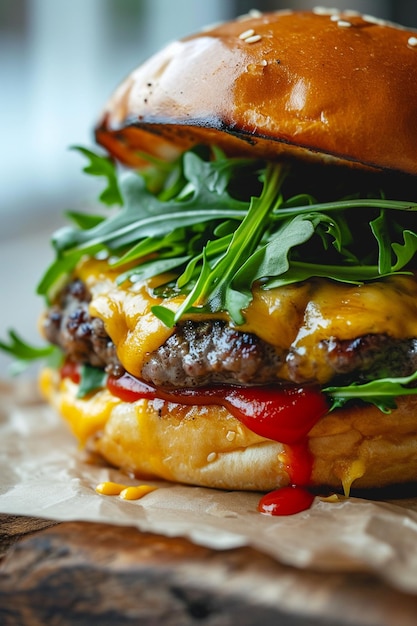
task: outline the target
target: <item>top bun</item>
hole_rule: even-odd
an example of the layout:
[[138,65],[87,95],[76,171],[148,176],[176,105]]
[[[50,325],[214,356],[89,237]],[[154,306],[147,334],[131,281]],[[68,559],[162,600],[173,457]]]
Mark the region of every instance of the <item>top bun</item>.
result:
[[170,159],[195,144],[216,144],[228,154],[248,154],[270,159],[289,157],[339,163],[365,169],[388,170],[417,175],[417,38],[413,32],[399,26],[353,12],[337,13],[333,10],[317,9],[313,11],[284,11],[261,14],[255,12],[173,43],[151,58],[128,77],[111,98],[96,129],[97,141],[119,160],[133,166],[140,165],[139,151]]

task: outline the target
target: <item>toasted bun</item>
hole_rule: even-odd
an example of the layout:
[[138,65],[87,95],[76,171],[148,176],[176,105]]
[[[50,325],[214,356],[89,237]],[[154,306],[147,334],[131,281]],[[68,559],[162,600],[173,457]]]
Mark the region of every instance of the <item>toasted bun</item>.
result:
[[[140,400],[132,403],[122,402],[105,389],[85,399],[76,398],[78,386],[69,379],[60,380],[58,373],[46,368],[42,373],[41,388],[47,399],[68,422],[75,436],[92,451],[96,452],[113,465],[141,477],[162,479],[196,485],[227,489],[256,490],[269,490],[287,485],[290,480],[286,468],[291,462],[291,450],[278,443],[259,436],[249,430],[222,407],[212,406],[192,407],[155,400]],[[385,414],[371,406],[339,410],[320,419],[310,432],[308,444],[313,461],[310,485],[327,486],[348,491],[352,485],[359,488],[373,488],[414,481],[417,473],[417,396],[410,396],[398,400],[398,408],[390,414]]]
[[142,163],[136,151],[146,152],[170,159],[180,151],[198,143],[219,145],[229,154],[252,154],[271,159],[292,157],[347,165],[417,174],[417,102],[415,95],[417,80],[417,50],[415,33],[366,16],[305,11],[301,12],[281,11],[232,21],[171,44],[132,73],[118,89],[108,104],[96,129],[97,141],[120,160],[133,166]]

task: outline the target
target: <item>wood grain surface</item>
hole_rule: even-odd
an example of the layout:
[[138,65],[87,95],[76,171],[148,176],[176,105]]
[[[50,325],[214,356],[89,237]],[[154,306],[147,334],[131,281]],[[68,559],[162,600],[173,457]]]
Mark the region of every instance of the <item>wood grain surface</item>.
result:
[[0,519],[0,546],[2,558],[0,570],[0,625],[5,626],[97,626],[152,625],[185,626],[200,624],[212,626],[251,625],[309,626],[342,625],[414,626],[417,622],[417,597],[400,593],[367,574],[327,574],[300,570],[282,565],[250,548],[216,551],[193,544],[186,540],[142,533],[135,529],[94,523],[55,523],[47,520],[2,515]]

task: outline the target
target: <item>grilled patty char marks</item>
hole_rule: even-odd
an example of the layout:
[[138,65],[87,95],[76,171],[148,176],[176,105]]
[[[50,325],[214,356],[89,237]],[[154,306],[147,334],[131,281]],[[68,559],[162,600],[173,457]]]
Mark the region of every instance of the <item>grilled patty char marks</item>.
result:
[[103,322],[98,318],[92,318],[89,313],[88,307],[91,297],[86,287],[82,281],[77,279],[68,284],[61,293],[58,302],[49,309],[43,321],[43,331],[46,338],[50,343],[58,345],[69,358],[75,362],[86,363],[95,367],[104,368],[110,373],[117,375],[123,374],[124,370],[117,356],[116,347],[105,331]]
[[212,383],[261,384],[276,382],[278,370],[285,360],[285,354],[252,334],[240,332],[219,320],[209,320],[196,323],[188,320],[177,325],[176,332],[157,350],[149,358],[142,370],[142,375],[145,381],[150,382],[159,387],[189,387],[200,386]]
[[[142,370],[142,378],[157,387],[176,388],[207,385],[214,383],[245,384],[259,385],[277,382],[278,371],[285,361],[290,381],[300,384],[316,381],[303,380],[298,367],[298,354],[292,353],[286,354],[252,334],[238,331],[221,320],[208,320],[197,322],[187,320],[178,324],[173,335],[159,348],[150,355]],[[46,339],[51,343],[59,346],[71,360],[106,369],[110,374],[119,375],[125,371],[117,356],[115,346],[107,334],[102,320],[90,316],[88,307],[91,297],[85,285],[78,279],[72,282],[63,290],[57,303],[48,310],[44,318],[43,329]],[[333,374],[330,380],[349,381],[394,376],[407,376],[417,370],[417,338],[398,340],[383,334],[370,334],[351,340],[340,340],[333,338],[321,343],[321,348]]]
[[341,375],[354,371],[365,372],[372,371],[373,378],[408,376],[417,370],[417,339],[397,340],[382,334],[369,334],[354,340],[337,341],[333,340],[326,342],[328,361],[336,373]]

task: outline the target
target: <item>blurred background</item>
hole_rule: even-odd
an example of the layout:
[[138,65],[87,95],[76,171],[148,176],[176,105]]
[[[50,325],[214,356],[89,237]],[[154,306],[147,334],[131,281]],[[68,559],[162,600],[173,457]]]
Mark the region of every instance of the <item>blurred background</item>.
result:
[[[63,223],[62,212],[66,209],[79,209],[81,205],[93,203],[97,190],[95,182],[79,173],[85,162],[69,147],[75,145],[92,146],[92,128],[103,105],[117,84],[138,64],[171,40],[196,31],[205,25],[232,18],[255,8],[262,11],[286,8],[313,8],[318,1],[223,0],[0,0],[0,132],[2,143],[0,172],[0,338],[4,338],[8,328],[13,327],[30,340],[39,343],[36,322],[43,304],[34,293],[35,286],[52,256],[49,241],[49,234]],[[343,3],[332,0],[331,6],[342,9],[353,9],[417,28],[417,3],[406,0],[347,0]],[[5,376],[7,359],[0,353],[0,378]]]

